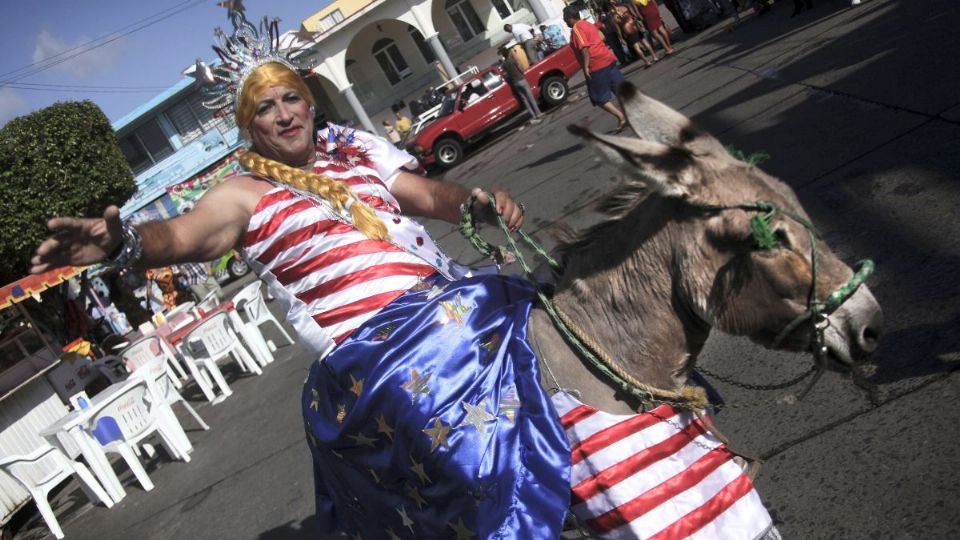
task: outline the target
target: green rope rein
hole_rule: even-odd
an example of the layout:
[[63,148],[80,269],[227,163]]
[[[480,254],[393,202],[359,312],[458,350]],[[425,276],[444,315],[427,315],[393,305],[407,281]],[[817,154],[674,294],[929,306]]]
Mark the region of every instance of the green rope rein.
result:
[[[679,394],[676,399],[663,399],[635,382],[631,382],[616,372],[596,355],[567,325],[552,300],[542,290],[533,275],[533,271],[503,219],[496,211],[496,203],[492,194],[485,193],[499,227],[504,234],[509,245],[509,249],[522,269],[526,278],[534,284],[539,300],[557,328],[574,348],[594,367],[615,384],[621,391],[644,402],[669,404],[679,408],[694,410],[701,410],[706,404],[697,399],[686,403]],[[472,209],[480,192],[475,191],[464,205],[461,217],[461,232],[474,247],[483,255],[494,258],[498,263],[502,262],[504,250],[491,244],[480,237]],[[516,232],[524,242],[555,269],[560,269],[560,265],[541,245],[522,230]]]

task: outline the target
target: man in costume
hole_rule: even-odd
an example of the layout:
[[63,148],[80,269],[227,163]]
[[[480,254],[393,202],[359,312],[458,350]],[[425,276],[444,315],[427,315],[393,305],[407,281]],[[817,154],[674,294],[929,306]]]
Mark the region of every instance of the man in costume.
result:
[[[535,293],[522,279],[493,275],[469,277],[465,268],[451,261],[410,214],[458,222],[469,192],[457,184],[426,179],[411,172],[418,162],[379,137],[334,125],[322,130],[314,146],[312,94],[284,56],[275,50],[272,36],[264,36],[257,53],[246,54],[256,45],[237,39],[217,49],[224,62],[209,82],[233,95],[237,124],[253,144],[241,160],[248,173],[234,177],[206,192],[192,212],[169,220],[136,226],[120,223],[117,207],[109,207],[100,219],[56,218],[48,224],[57,234],[40,245],[33,261],[35,273],[64,264],[87,264],[105,259],[118,266],[158,267],[173,263],[212,260],[235,247],[265,283],[314,357],[302,397],[307,440],[314,458],[319,526],[369,538],[405,537],[557,538],[569,504],[569,448],[549,398],[541,388],[533,351],[526,339],[526,323]],[[511,229],[523,223],[523,211],[505,192],[494,191],[497,211]],[[252,29],[241,13],[231,12],[235,28]],[[223,92],[209,97],[210,105],[224,104]]]

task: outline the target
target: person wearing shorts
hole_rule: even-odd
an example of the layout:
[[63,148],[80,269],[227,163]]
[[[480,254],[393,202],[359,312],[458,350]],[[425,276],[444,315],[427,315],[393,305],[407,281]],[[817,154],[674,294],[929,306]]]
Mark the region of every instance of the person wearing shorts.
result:
[[573,5],[567,5],[563,11],[563,19],[571,29],[570,44],[580,62],[586,79],[589,97],[592,104],[601,108],[618,119],[616,132],[620,133],[627,124],[625,116],[615,104],[614,99],[618,86],[625,80],[618,67],[615,55],[605,43],[599,30],[592,24],[581,19],[578,9]]

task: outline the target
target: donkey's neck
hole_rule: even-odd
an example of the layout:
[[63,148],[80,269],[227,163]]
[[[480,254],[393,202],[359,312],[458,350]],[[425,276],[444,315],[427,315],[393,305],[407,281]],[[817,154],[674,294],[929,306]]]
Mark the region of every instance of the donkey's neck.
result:
[[592,241],[579,243],[577,249],[569,252],[568,262],[554,297],[558,307],[611,357],[641,382],[661,389],[676,391],[682,387],[711,329],[693,311],[686,300],[682,277],[677,274],[675,246],[687,245],[689,229],[674,220],[681,211],[662,201],[645,201],[623,218],[594,229]]

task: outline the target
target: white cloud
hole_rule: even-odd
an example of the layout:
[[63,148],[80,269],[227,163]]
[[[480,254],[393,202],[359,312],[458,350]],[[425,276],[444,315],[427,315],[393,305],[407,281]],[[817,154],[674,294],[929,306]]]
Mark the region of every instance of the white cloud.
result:
[[7,87],[0,87],[0,126],[4,125],[10,120],[25,113],[29,112],[29,107],[25,100],[16,92],[12,89]]
[[87,37],[80,37],[73,43],[62,41],[44,29],[37,35],[37,42],[32,59],[34,63],[42,62],[60,54],[65,53],[49,62],[54,64],[49,71],[71,74],[84,79],[110,70],[119,62],[125,42],[123,37],[100,47],[91,49],[91,45],[83,46],[76,50],[71,50],[89,41]]

